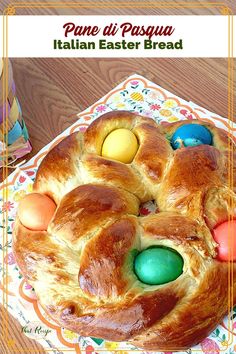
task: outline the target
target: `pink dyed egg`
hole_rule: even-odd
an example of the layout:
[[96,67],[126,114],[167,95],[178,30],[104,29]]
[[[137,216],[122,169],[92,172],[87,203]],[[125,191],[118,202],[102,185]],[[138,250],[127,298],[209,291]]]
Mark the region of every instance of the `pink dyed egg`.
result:
[[52,199],[47,196],[43,194],[37,193],[32,193],[27,195],[20,201],[18,209],[18,215],[21,222],[24,226],[32,230],[39,231],[47,230],[48,225],[52,218],[56,209],[56,205]]
[[214,239],[218,244],[218,254],[217,258],[222,261],[229,261],[227,260],[233,259],[233,261],[236,261],[236,220],[231,220],[233,221],[226,221],[219,225],[215,227],[213,231],[213,235]]

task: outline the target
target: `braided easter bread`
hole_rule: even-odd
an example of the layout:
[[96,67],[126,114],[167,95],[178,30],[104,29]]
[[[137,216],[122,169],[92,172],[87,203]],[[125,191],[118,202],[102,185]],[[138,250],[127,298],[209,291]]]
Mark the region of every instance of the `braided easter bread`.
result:
[[[159,126],[152,120],[130,112],[118,111],[105,114],[93,122],[84,134],[75,133],[67,137],[50,151],[39,166],[33,190],[54,202],[56,207],[45,229],[34,229],[25,224],[20,209],[14,228],[14,251],[18,265],[27,280],[34,288],[40,303],[51,316],[62,326],[86,336],[98,337],[115,341],[127,341],[147,350],[176,350],[188,348],[204,339],[220,322],[228,310],[228,263],[219,258],[220,250],[213,236],[216,227],[235,215],[235,194],[228,184],[229,154],[227,133],[212,125],[199,121],[183,121]],[[158,250],[172,254],[181,270],[176,277],[157,283],[146,281],[138,271],[138,258],[146,249],[152,253]],[[125,163],[103,156],[104,140],[116,129],[126,129],[134,134],[138,142],[138,149],[131,162]],[[212,143],[173,149],[173,137],[177,129],[189,124],[205,127],[212,137]],[[157,213],[142,217],[138,216],[140,204],[154,199],[157,207]],[[232,269],[236,275],[236,264]],[[165,271],[161,276],[166,279]],[[233,286],[236,291],[236,280]]]

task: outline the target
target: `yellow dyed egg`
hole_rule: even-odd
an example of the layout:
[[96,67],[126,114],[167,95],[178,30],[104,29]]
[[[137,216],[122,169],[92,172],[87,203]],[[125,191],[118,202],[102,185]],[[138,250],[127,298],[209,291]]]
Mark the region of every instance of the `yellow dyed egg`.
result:
[[124,163],[130,163],[133,159],[138,149],[138,142],[136,137],[134,133],[130,130],[121,128],[122,129],[117,129],[113,131],[108,135],[104,141],[102,148],[102,156],[108,158],[112,159],[117,160]]
[[22,199],[20,201],[18,208],[18,215],[21,222],[24,226],[32,230],[38,231],[42,231],[47,230],[48,225],[52,218],[54,214],[56,209],[56,205],[52,199],[47,196],[43,194],[37,193],[32,193],[27,195]]

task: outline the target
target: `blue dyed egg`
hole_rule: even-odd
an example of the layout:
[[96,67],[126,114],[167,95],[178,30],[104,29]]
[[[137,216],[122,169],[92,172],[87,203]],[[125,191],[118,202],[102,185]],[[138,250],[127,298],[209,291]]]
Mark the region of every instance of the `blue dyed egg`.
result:
[[210,131],[204,126],[197,124],[187,124],[178,128],[173,135],[171,139],[171,144],[174,150],[183,147],[192,147],[204,144],[211,145],[212,143],[212,135]]

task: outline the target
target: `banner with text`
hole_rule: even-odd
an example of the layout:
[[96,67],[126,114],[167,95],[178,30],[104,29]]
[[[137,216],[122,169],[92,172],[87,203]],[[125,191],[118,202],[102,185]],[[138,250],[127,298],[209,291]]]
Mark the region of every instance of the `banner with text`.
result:
[[4,21],[7,35],[7,57],[13,57],[227,57],[229,46],[229,16],[223,16],[9,16],[8,21]]

